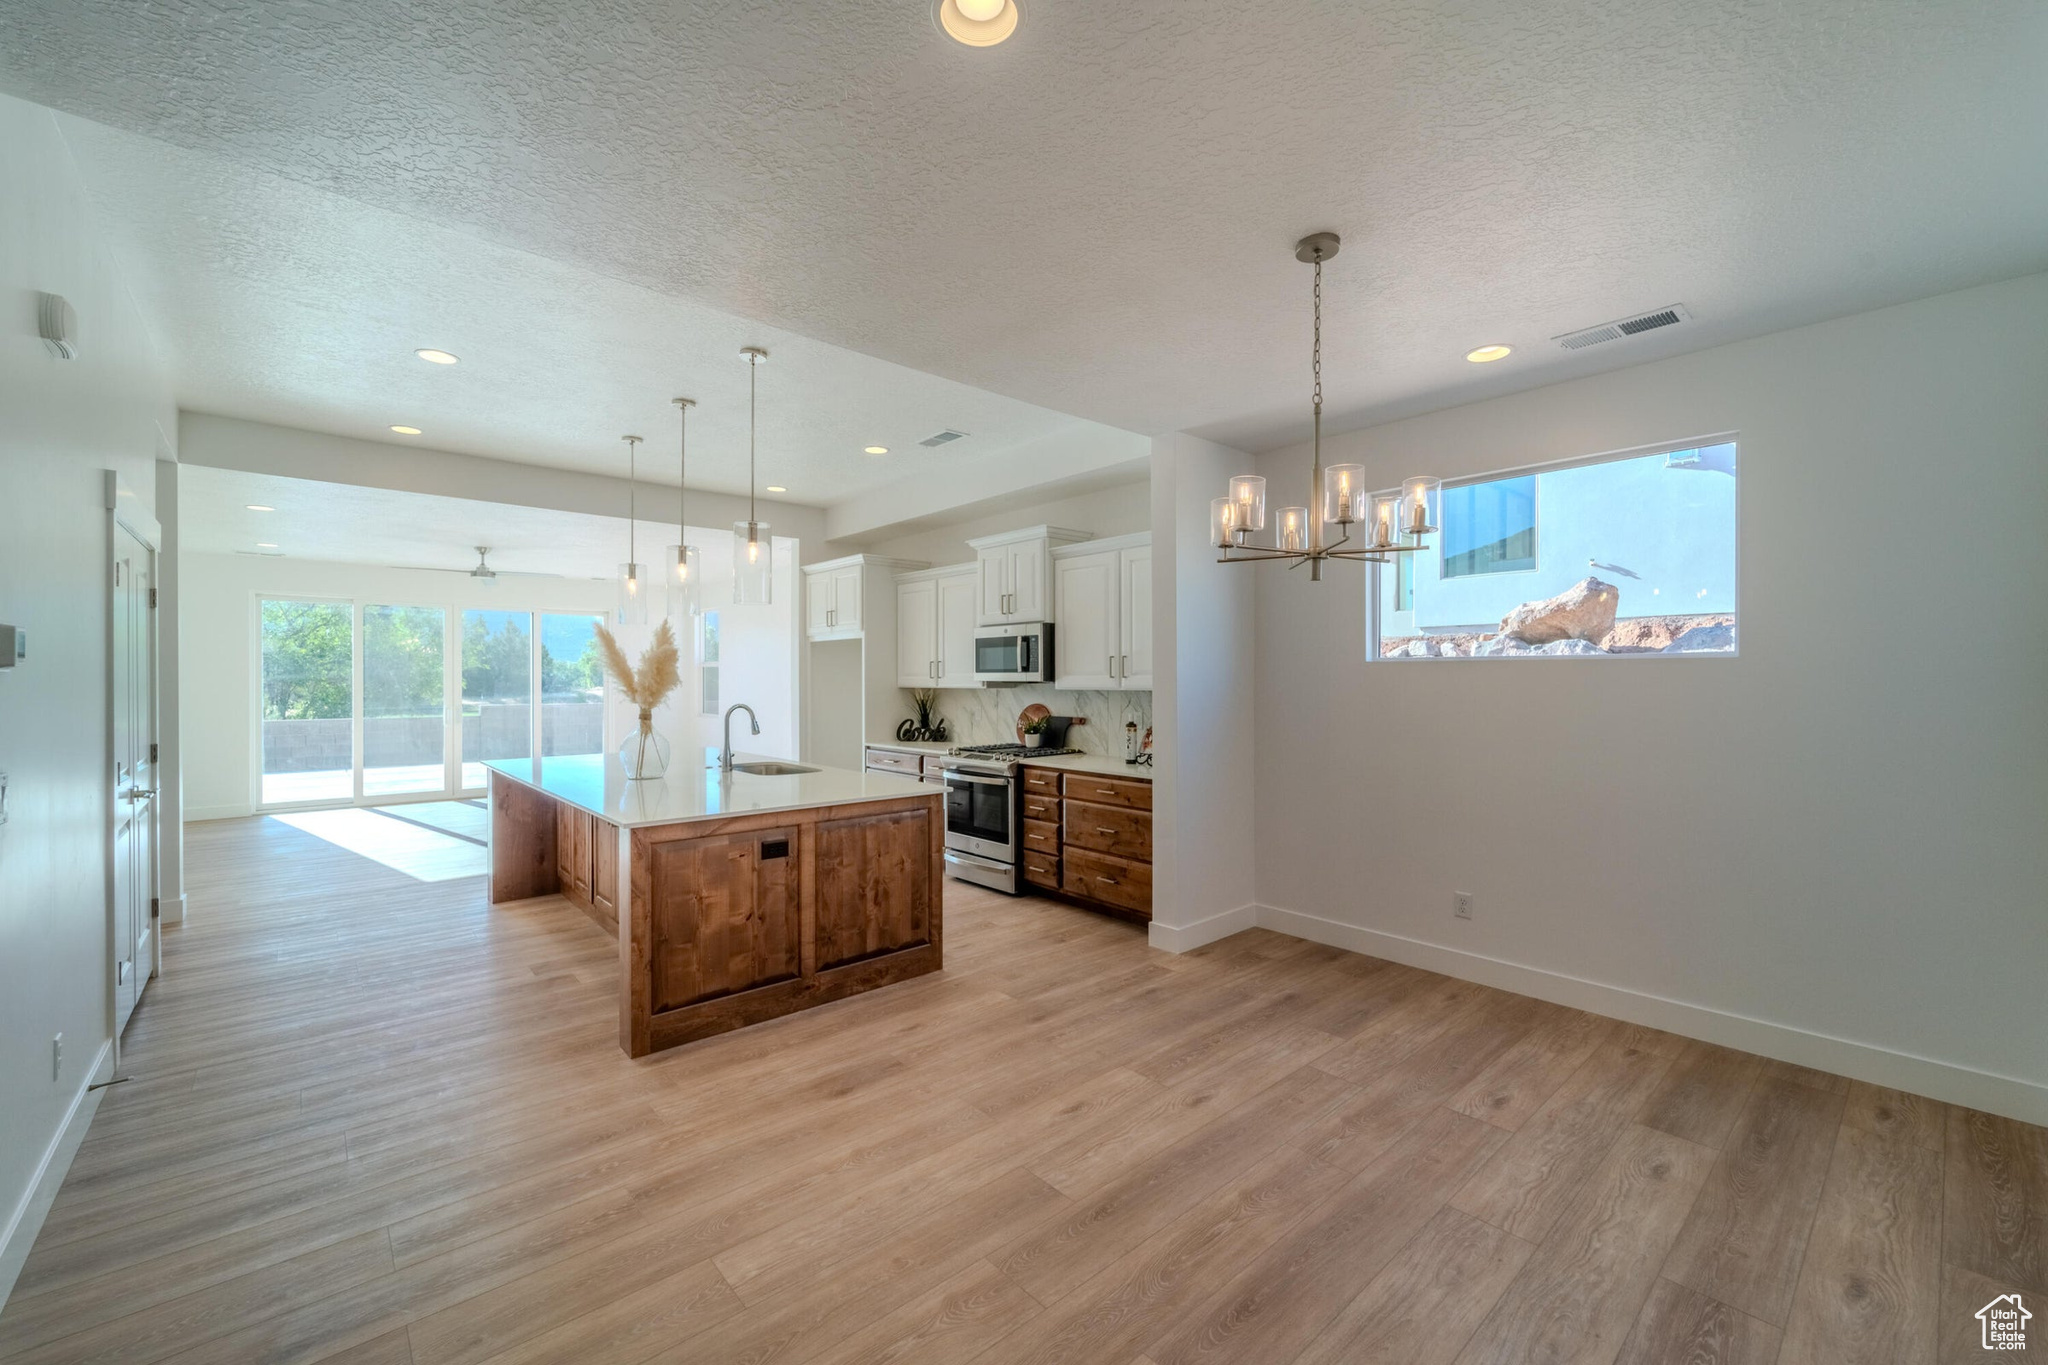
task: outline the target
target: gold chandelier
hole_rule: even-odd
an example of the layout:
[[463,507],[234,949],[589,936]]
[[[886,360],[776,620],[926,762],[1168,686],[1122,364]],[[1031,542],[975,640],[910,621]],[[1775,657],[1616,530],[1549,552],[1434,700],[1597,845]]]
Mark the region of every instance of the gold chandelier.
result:
[[[1320,451],[1322,404],[1321,365],[1322,263],[1336,255],[1341,242],[1336,233],[1322,232],[1303,238],[1294,249],[1297,260],[1313,265],[1313,426],[1309,504],[1280,508],[1276,514],[1273,545],[1257,545],[1249,538],[1266,527],[1266,479],[1255,474],[1233,476],[1227,496],[1211,500],[1210,541],[1221,550],[1220,563],[1250,563],[1282,559],[1292,568],[1308,564],[1310,581],[1321,581],[1323,564],[1331,559],[1385,564],[1393,556],[1421,549],[1421,538],[1437,529],[1442,481],[1424,475],[1407,479],[1399,492],[1366,493],[1364,466],[1353,463],[1322,467]],[[1338,540],[1325,544],[1325,528],[1331,524],[1341,529]],[[1364,522],[1360,541],[1353,545],[1350,528]]]

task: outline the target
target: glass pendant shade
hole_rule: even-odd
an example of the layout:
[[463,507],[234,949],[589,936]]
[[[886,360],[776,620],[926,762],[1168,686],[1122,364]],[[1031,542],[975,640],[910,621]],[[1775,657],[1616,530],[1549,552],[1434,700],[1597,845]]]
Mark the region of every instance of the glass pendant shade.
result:
[[1364,520],[1369,500],[1364,490],[1364,466],[1356,464],[1338,464],[1327,467],[1324,472],[1324,519],[1328,524],[1345,525]]
[[1211,543],[1219,548],[1227,548],[1236,544],[1237,516],[1237,505],[1227,496],[1213,499],[1211,505],[1210,536]]
[[1237,520],[1234,529],[1249,532],[1263,531],[1266,519],[1266,480],[1261,476],[1239,475],[1230,480],[1230,498],[1237,506]]
[[1370,544],[1377,547],[1392,546],[1397,541],[1399,494],[1385,493],[1376,496],[1373,501],[1372,522],[1368,539]]
[[734,523],[734,602],[738,605],[769,605],[772,600],[772,544],[769,523],[754,521],[743,521]]
[[667,615],[678,620],[689,620],[701,612],[701,553],[695,546],[673,545],[667,549]]
[[619,579],[617,623],[621,625],[645,625],[648,620],[647,598],[651,586],[645,564],[623,563],[618,566]]
[[1276,535],[1276,548],[1288,552],[1302,552],[1308,548],[1308,533],[1309,509],[1301,506],[1281,508],[1277,514]]
[[1439,523],[1442,485],[1440,480],[1423,476],[1406,479],[1401,494],[1400,529],[1403,534],[1411,537],[1431,533],[1438,529]]

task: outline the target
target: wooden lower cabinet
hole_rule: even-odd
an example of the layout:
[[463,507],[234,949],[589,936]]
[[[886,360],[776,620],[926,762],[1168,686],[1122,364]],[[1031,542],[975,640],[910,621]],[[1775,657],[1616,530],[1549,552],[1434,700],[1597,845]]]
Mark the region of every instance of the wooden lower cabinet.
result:
[[936,794],[633,829],[631,904],[621,923],[621,1043],[635,1057],[937,970],[942,964],[943,807]]
[[793,827],[782,827],[722,836],[651,844],[648,881],[652,974],[651,1009],[663,1012],[800,976],[801,912]]
[[582,905],[589,903],[591,869],[590,864],[593,816],[568,804],[558,804],[556,808],[556,868],[562,895]]
[[618,919],[620,829],[608,822],[591,817],[592,829],[588,911],[616,936]]
[[1150,918],[1152,871],[1150,863],[1106,856],[1070,846],[1063,851],[1061,889],[1068,894],[1092,900],[1133,914],[1142,913],[1146,920]]
[[565,803],[554,804],[554,868],[558,892],[610,932],[617,933],[617,872],[619,827]]
[[1147,781],[1026,766],[1023,771],[1022,880],[1031,886],[1127,919],[1148,923],[1151,915],[1151,784]]

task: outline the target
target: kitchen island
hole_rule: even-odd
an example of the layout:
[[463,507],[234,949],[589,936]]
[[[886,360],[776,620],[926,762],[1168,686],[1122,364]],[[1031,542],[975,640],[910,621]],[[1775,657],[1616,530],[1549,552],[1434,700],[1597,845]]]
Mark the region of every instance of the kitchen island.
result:
[[783,773],[673,769],[665,779],[630,783],[610,754],[489,761],[490,841],[489,899],[494,906],[563,894],[618,938],[621,1048],[636,1057],[938,970],[942,964],[943,815],[940,792],[908,777],[788,764],[753,764]]

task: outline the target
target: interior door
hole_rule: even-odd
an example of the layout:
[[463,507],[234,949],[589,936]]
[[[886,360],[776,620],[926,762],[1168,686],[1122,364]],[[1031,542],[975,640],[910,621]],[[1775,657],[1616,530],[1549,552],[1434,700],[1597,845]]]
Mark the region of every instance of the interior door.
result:
[[114,766],[112,947],[116,1031],[124,1029],[157,965],[155,902],[157,894],[156,833],[156,649],[152,593],[156,577],[154,552],[125,527],[115,523],[112,567],[110,704],[112,753]]
[[974,639],[977,622],[978,578],[976,574],[962,574],[937,581],[938,686],[966,688],[977,686],[975,679]]
[[1111,550],[1057,559],[1054,564],[1057,632],[1054,653],[1056,687],[1067,689],[1114,689],[1119,687],[1117,667],[1122,648],[1119,620],[1120,590],[1117,551]]
[[1152,554],[1149,547],[1125,550],[1121,554],[1121,617],[1122,653],[1118,669],[1120,685],[1126,688],[1149,689],[1153,687],[1154,661],[1152,637]]

